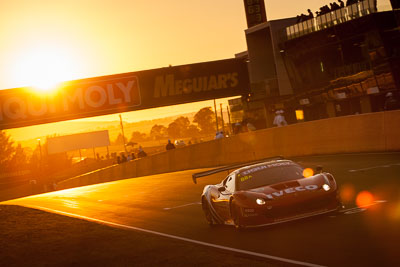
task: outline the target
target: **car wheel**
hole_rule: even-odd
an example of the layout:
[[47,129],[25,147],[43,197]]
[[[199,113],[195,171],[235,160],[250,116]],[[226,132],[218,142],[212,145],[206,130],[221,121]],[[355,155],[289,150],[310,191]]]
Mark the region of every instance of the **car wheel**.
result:
[[237,207],[232,201],[231,204],[231,214],[232,218],[235,228],[239,230],[244,229],[244,227],[242,223],[242,218],[240,212],[239,207]]
[[346,207],[341,203],[343,202],[338,201],[336,207],[336,209],[332,210],[329,214],[334,217],[343,214],[343,209]]
[[342,211],[345,207],[341,201],[338,201],[337,206],[337,208],[334,212],[334,214],[338,214],[337,215],[342,213]]
[[210,226],[214,226],[215,224],[213,217],[211,213],[209,205],[205,198],[203,198],[202,201],[202,208],[205,215],[206,220]]

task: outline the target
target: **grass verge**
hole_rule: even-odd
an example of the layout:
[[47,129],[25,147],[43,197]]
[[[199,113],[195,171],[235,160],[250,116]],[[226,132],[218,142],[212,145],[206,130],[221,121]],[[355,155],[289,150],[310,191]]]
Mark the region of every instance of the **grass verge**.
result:
[[283,266],[263,260],[206,247],[139,232],[120,229],[97,223],[23,207],[10,205],[0,205],[0,266]]

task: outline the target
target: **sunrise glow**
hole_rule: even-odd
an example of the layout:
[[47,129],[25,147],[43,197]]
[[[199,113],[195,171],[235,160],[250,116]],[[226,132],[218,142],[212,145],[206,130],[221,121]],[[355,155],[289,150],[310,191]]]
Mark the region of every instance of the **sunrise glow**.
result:
[[29,47],[20,54],[14,72],[14,74],[18,76],[21,83],[31,87],[40,92],[48,92],[54,90],[61,81],[69,80],[77,77],[79,73],[77,65],[79,61],[76,54],[65,46],[58,44],[44,44],[33,47]]

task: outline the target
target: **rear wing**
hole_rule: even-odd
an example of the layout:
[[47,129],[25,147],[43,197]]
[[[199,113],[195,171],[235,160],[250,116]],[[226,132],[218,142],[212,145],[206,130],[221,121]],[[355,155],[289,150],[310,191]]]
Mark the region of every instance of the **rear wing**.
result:
[[250,165],[255,164],[262,163],[268,161],[283,159],[285,159],[284,157],[280,156],[276,156],[274,157],[266,158],[261,160],[253,161],[225,166],[220,167],[206,171],[192,174],[192,179],[195,185],[196,183],[197,185],[197,178],[198,178],[211,175],[217,173],[234,169],[236,169]]

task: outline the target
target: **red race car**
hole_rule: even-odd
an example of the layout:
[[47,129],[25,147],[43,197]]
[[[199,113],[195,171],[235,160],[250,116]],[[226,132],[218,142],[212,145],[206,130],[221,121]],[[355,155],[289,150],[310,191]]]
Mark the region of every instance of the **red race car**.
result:
[[237,228],[256,227],[280,223],[337,211],[342,207],[338,194],[337,185],[333,175],[322,171],[322,167],[317,169],[318,173],[314,175],[312,169],[305,169],[293,161],[279,157],[251,163],[228,166],[193,174],[193,180],[195,184],[197,178],[224,171],[235,169],[219,184],[205,186],[201,199],[202,207],[207,221],[210,225],[219,224],[233,225]]

